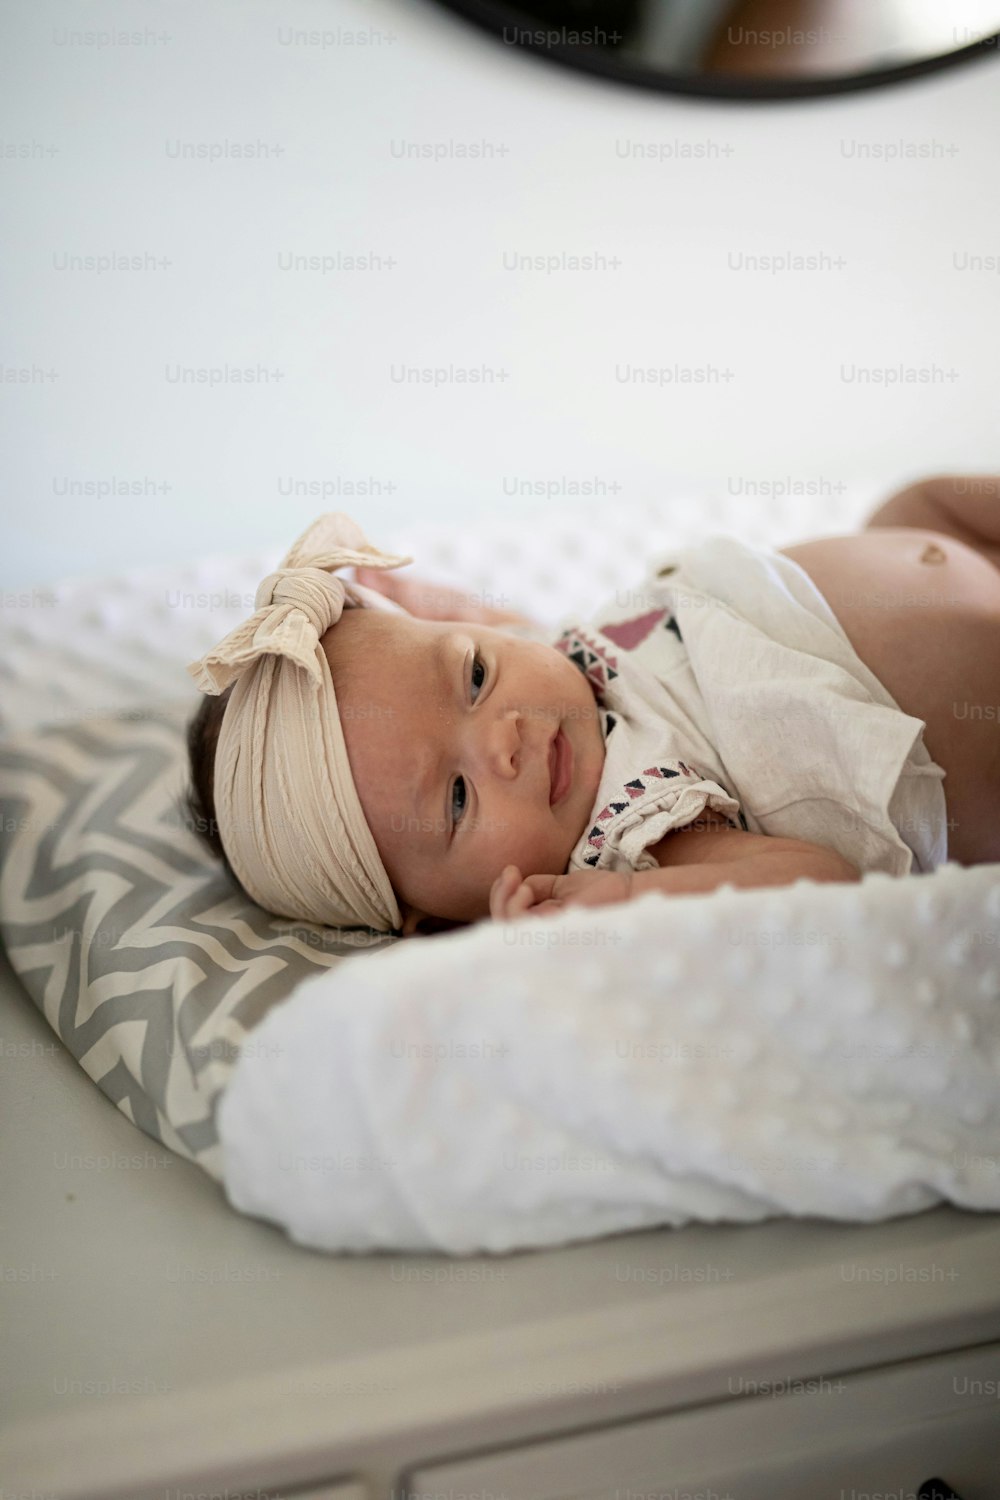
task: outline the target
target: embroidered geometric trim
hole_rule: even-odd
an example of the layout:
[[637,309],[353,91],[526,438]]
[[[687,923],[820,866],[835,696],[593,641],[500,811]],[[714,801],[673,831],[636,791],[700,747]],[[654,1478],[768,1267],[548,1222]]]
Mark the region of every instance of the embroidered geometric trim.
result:
[[[590,683],[599,701],[603,703],[604,690],[619,675],[617,659],[602,643],[578,627],[570,627],[563,631],[554,646],[577,666]],[[620,648],[630,650],[640,645],[655,624],[662,621],[663,627],[672,631],[680,643],[682,637],[675,619],[664,610],[659,610],[635,620],[605,626],[606,638],[613,639]]]
[[616,817],[645,794],[654,782],[685,775],[695,781],[701,781],[713,779],[678,759],[665,765],[653,766],[645,769],[642,774],[624,784],[620,798],[610,800],[598,815],[587,840],[591,852],[584,856],[584,863],[596,866],[605,840],[608,824]]
[[577,666],[589,682],[598,700],[603,706],[605,689],[618,675],[617,660],[603,645],[580,629],[569,628],[563,632],[554,645]]

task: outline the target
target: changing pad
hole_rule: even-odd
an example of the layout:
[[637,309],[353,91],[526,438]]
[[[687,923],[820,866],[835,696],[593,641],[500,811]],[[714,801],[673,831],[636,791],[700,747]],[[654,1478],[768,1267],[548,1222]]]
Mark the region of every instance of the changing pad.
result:
[[[529,919],[335,956],[324,945],[299,954],[306,979],[247,1012],[218,1007],[220,1045],[182,1025],[205,1110],[195,1122],[169,1078],[154,1101],[143,1080],[117,1074],[112,1096],[125,1112],[220,1175],[235,1206],[281,1223],[296,1240],[326,1248],[417,1247],[503,1250],[700,1217],[751,1219],[784,1212],[877,1219],[945,1200],[977,1209],[999,1208],[998,866],[943,867],[918,881],[873,874],[854,887],[801,884],[783,892],[721,890],[706,897],[649,896],[624,908],[571,909],[556,920]],[[54,585],[44,608],[8,609],[0,622],[1,730],[13,737],[56,725],[63,826],[88,835],[92,852],[143,865],[140,825],[107,824],[117,843],[87,825],[86,791],[63,772],[141,730],[156,755],[188,681],[183,667],[246,615],[246,599],[280,554],[275,553]],[[479,529],[413,526],[390,540],[417,559],[421,576],[460,585],[534,614],[555,631],[600,600],[641,580],[651,555],[728,529],[757,545],[776,546],[830,529],[824,503],[747,513],[719,496],[633,506],[635,546],[608,550],[598,507],[540,514],[529,529],[512,518]],[[139,1069],[151,1054],[150,1017],[127,998],[116,1018],[124,1066]],[[72,1019],[82,1046],[91,1046],[96,995],[69,989],[59,1009]],[[250,931],[239,964],[288,955],[286,932]],[[178,940],[178,976],[189,985],[192,955],[207,953],[205,930],[193,922]],[[85,935],[107,921],[83,879],[74,921]],[[51,805],[49,788],[8,739],[9,768]],[[841,527],[849,531],[872,501],[862,494],[844,506]],[[142,705],[153,710],[145,724],[109,721]],[[40,968],[39,1005],[58,991]]]
[[308,980],[255,1030],[258,1046],[239,1059],[218,1110],[226,1191],[237,1208],[275,1220],[302,1244],[337,1250],[395,1249],[500,1252],[691,1220],[752,1221],[779,1214],[869,1221],[912,1213],[944,1200],[966,1208],[1000,1210],[1000,870],[946,865],[917,881],[870,872],[859,885],[817,885],[804,880],[776,892],[723,889],[704,897],[648,895],[622,906],[569,909],[556,919],[525,918],[395,947]]

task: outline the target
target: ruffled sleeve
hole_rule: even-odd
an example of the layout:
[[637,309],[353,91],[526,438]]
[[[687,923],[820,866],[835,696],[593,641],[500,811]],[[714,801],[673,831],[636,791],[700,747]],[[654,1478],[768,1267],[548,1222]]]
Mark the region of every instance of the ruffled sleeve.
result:
[[657,860],[648,850],[669,832],[687,826],[709,808],[727,818],[736,827],[748,828],[738,800],[724,787],[695,766],[681,760],[664,760],[648,767],[632,779],[621,784],[620,792],[613,792],[596,817],[572,864],[580,868],[617,870],[627,868],[635,870],[657,868]]

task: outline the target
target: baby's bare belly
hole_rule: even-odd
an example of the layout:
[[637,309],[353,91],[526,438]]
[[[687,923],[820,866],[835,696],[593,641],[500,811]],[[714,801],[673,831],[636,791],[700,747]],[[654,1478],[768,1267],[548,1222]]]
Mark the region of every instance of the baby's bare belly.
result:
[[915,528],[892,527],[805,542],[780,550],[808,574],[826,599],[859,656],[905,712],[925,722],[924,743],[930,755],[947,772],[943,785],[948,815],[948,857],[964,865],[1000,859],[1000,570],[971,548],[952,537]]

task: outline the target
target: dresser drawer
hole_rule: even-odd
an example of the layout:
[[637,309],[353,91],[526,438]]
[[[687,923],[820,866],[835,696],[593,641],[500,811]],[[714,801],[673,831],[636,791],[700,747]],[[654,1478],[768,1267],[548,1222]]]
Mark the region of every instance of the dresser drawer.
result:
[[733,1400],[606,1429],[415,1470],[403,1491],[414,1498],[468,1494],[503,1496],[525,1500],[670,1500],[688,1490],[735,1500],[841,1500],[852,1491],[911,1496],[932,1475],[946,1479],[965,1500],[1000,1500],[1000,1344],[994,1344],[842,1377],[755,1385],[750,1374],[729,1379]]

